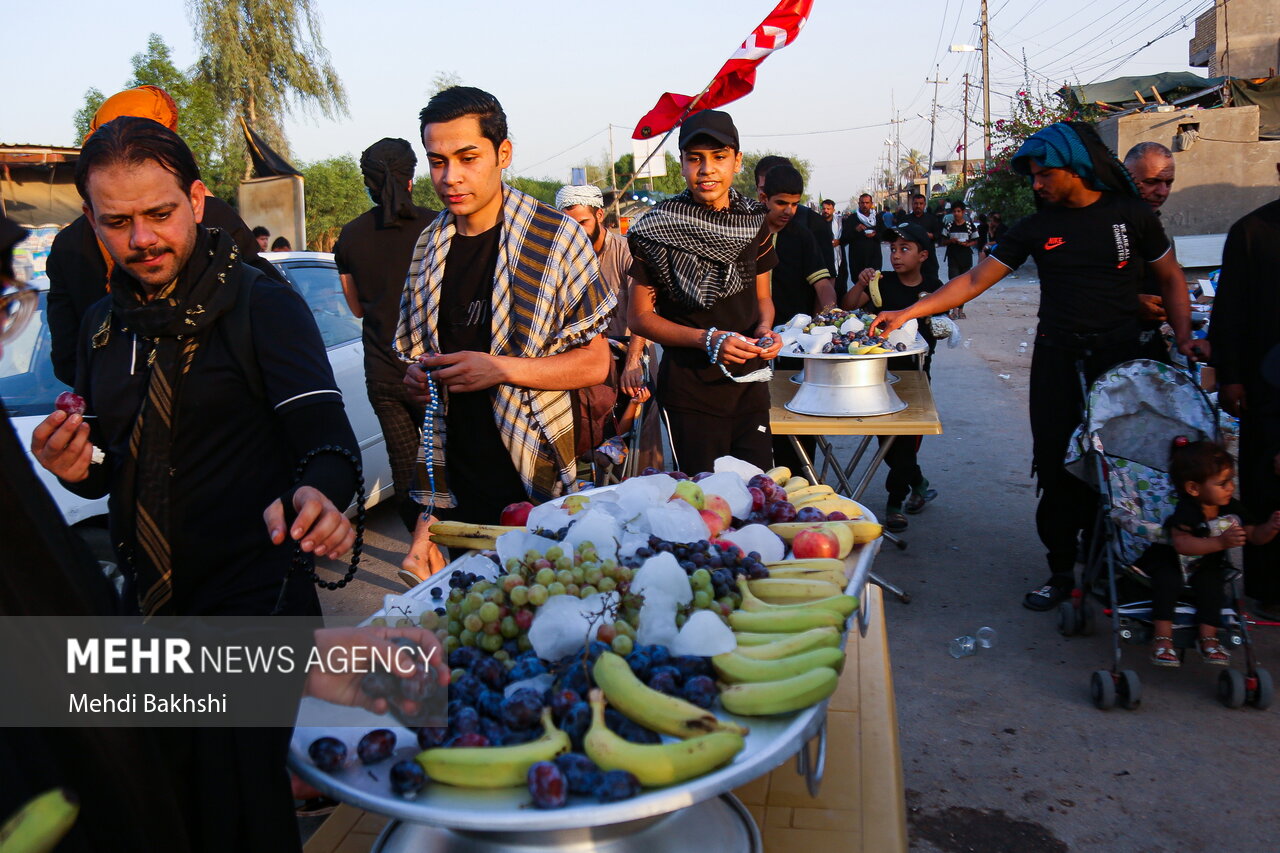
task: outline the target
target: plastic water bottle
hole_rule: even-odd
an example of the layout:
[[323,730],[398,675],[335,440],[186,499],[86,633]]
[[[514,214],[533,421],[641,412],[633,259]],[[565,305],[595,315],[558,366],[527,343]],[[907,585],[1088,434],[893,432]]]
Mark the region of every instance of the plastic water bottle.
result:
[[965,635],[963,636],[954,638],[950,643],[949,648],[949,652],[952,657],[958,659],[976,654],[977,641],[973,635]]
[[996,644],[997,638],[997,633],[995,629],[985,626],[978,629],[976,636],[977,642],[980,647],[986,649],[990,649]]

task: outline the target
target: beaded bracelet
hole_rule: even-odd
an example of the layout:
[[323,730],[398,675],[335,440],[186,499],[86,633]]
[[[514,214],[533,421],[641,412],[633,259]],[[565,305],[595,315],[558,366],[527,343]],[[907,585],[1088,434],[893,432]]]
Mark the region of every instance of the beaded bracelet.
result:
[[715,362],[715,357],[713,353],[711,341],[713,336],[718,330],[716,327],[712,326],[705,332],[703,345],[710,361],[713,363]]
[[736,334],[732,332],[726,332],[718,339],[711,359],[712,363],[718,363],[721,350],[726,340],[732,337],[736,337]]

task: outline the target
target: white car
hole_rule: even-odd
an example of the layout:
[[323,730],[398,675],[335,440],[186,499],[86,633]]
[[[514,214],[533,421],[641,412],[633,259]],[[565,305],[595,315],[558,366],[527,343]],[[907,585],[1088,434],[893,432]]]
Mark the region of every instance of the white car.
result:
[[[280,252],[262,255],[283,272],[287,280],[307,301],[317,322],[347,414],[361,450],[368,507],[392,496],[393,486],[383,433],[366,395],[363,360],[362,322],[349,313],[332,253]],[[5,344],[0,359],[0,393],[20,441],[29,451],[33,429],[52,411],[55,398],[68,388],[54,377],[50,357],[50,334],[45,320],[47,292],[41,292],[38,310],[19,338]],[[68,524],[82,534],[99,560],[114,562],[106,529],[107,499],[87,500],[64,489],[56,478],[32,460],[33,467],[54,498]]]

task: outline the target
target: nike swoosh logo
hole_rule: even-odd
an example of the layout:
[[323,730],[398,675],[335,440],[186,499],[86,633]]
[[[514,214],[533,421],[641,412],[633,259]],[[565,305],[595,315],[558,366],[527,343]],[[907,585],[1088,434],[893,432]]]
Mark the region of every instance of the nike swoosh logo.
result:
[[1043,246],[1046,251],[1054,249],[1064,245],[1065,241],[1063,238],[1057,237],[1050,237]]

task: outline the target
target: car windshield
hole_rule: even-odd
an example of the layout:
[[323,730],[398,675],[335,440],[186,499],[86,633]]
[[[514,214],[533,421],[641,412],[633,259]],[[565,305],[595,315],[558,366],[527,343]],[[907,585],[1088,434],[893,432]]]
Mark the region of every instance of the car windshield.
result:
[[70,389],[54,376],[50,352],[50,335],[47,323],[47,292],[41,292],[37,310],[26,327],[16,339],[6,342],[0,355],[0,397],[11,416],[45,415],[52,411],[57,394]]

